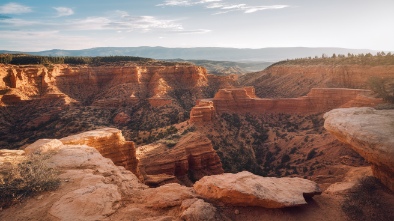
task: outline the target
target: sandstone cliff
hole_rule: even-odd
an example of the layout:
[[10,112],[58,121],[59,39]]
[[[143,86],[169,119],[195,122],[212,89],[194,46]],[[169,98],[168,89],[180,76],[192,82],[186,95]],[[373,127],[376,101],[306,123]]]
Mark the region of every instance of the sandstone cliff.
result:
[[377,110],[370,108],[349,108],[347,109],[335,109],[325,114],[325,128],[334,135],[341,141],[350,144],[352,148],[372,164],[373,174],[378,178],[388,187],[392,190],[394,190],[394,140],[393,136],[394,132],[394,110]]
[[220,174],[224,172],[219,157],[214,149],[210,140],[204,136],[196,132],[191,132],[181,138],[179,142],[173,147],[166,147],[168,146],[158,144],[156,147],[152,148],[153,144],[139,147],[138,150],[140,162],[139,167],[146,183],[152,186],[160,185],[163,181],[170,182],[178,182],[187,185],[191,185],[194,181],[198,180],[204,176],[209,175]]
[[190,118],[192,122],[210,122],[215,114],[228,113],[247,113],[260,114],[277,113],[300,114],[308,114],[319,113],[343,106],[374,106],[383,101],[370,97],[371,91],[357,89],[335,88],[314,88],[305,96],[297,98],[287,98],[269,99],[259,98],[255,95],[254,87],[243,87],[245,88],[227,89],[220,89],[212,99],[201,99],[191,111]]
[[369,89],[368,81],[371,77],[388,78],[394,81],[394,65],[377,65],[373,66],[367,64],[363,65],[357,64],[342,64],[338,63],[314,65],[303,65],[287,64],[285,62],[282,64],[276,64],[260,72],[244,75],[239,78],[240,85],[247,86],[254,86],[256,89],[256,94],[260,97],[297,97],[305,95],[313,88],[352,88]]
[[[22,66],[6,65],[0,65],[0,89],[13,88],[21,93],[20,100],[40,98],[48,94],[62,94],[81,103],[90,104],[105,99],[111,99],[116,98],[115,103],[120,104],[131,102],[136,99],[145,99],[157,97],[171,99],[167,94],[171,90],[178,88],[191,89],[208,86],[208,77],[205,68],[190,65],[188,66],[141,66],[134,64],[126,64],[124,65],[104,65],[98,66],[82,65],[78,66],[62,65],[55,65],[48,67],[41,65],[26,65]],[[19,101],[17,97],[13,99],[6,93],[2,99],[4,104],[13,104]]]
[[104,157],[111,159],[115,165],[124,167],[132,172],[139,177],[138,165],[138,161],[136,158],[136,150],[133,142],[125,140],[120,130],[113,128],[103,128],[96,130],[85,132],[60,139],[61,142],[66,145],[87,145],[96,148],[100,153]]

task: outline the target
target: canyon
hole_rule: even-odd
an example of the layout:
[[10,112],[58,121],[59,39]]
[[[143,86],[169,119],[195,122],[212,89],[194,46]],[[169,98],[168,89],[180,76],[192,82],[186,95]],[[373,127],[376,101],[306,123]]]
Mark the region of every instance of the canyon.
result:
[[[344,137],[354,136],[323,127],[323,114],[335,108],[382,105],[383,100],[372,97],[367,80],[372,76],[393,79],[394,65],[304,65],[276,64],[261,72],[242,75],[215,76],[208,73],[205,68],[183,63],[145,61],[73,65],[62,64],[40,65],[0,65],[0,174],[12,158],[18,161],[32,154],[49,154],[48,164],[62,171],[60,190],[40,194],[0,213],[1,220],[12,220],[15,215],[21,221],[31,214],[38,218],[42,212],[47,220],[62,219],[66,220],[78,215],[87,219],[118,220],[133,217],[138,220],[245,220],[278,219],[278,211],[267,208],[255,208],[250,206],[280,207],[284,204],[271,203],[271,198],[253,198],[239,186],[252,185],[257,192],[262,188],[255,182],[262,182],[259,177],[285,177],[291,180],[308,179],[314,188],[317,182],[319,190],[313,189],[314,199],[304,198],[305,188],[297,193],[296,208],[281,209],[279,220],[346,220],[346,212],[341,209],[341,205],[352,187],[359,185],[359,179],[374,175],[391,188],[391,165],[383,164],[365,152],[350,148],[356,141],[346,141]],[[208,191],[219,187],[208,183],[217,176],[222,184],[226,180],[234,180],[233,186],[229,185],[226,200]],[[379,186],[375,195],[392,202],[392,196]],[[365,212],[367,217],[382,213],[372,209]],[[236,201],[240,194],[246,194],[246,202]],[[205,182],[202,193],[197,191],[200,181]],[[331,118],[340,120],[340,113]],[[347,117],[337,122],[348,122]],[[70,216],[63,211],[74,211]],[[238,178],[244,182],[239,184]]]

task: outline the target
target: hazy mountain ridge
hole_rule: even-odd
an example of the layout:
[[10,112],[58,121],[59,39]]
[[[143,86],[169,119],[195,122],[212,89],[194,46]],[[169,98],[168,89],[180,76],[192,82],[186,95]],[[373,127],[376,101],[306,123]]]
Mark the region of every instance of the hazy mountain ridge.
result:
[[325,54],[329,56],[333,54],[344,54],[351,53],[353,54],[368,53],[374,54],[379,51],[364,49],[354,49],[327,47],[314,48],[300,47],[285,47],[252,49],[242,48],[199,47],[193,48],[173,48],[140,46],[142,47],[102,47],[78,50],[68,50],[56,49],[37,52],[24,52],[0,50],[0,53],[23,53],[36,55],[49,56],[116,56],[132,56],[145,57],[157,59],[174,59],[197,60],[233,61],[265,61],[270,62],[303,57],[310,57],[321,56]]

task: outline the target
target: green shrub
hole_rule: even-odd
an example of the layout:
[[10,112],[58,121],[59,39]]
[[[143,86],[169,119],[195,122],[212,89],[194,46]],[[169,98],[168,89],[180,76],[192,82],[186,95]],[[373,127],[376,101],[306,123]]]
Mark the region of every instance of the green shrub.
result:
[[57,171],[53,169],[48,167],[45,163],[45,156],[39,155],[34,155],[25,160],[18,164],[10,167],[5,172],[3,176],[0,175],[0,207],[6,207],[18,202],[19,202],[24,198],[39,192],[46,191],[54,190],[58,188],[60,184],[60,180],[57,175],[58,175]]

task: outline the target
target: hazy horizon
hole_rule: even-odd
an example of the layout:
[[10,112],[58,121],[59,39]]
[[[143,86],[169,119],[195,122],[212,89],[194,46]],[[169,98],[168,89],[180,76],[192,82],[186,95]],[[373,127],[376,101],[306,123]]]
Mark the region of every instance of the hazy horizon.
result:
[[141,46],[175,48],[216,47],[248,49],[293,47],[367,49],[381,51],[394,51],[394,32],[391,28],[394,15],[391,11],[394,6],[394,1],[386,0],[369,1],[365,0],[331,1],[317,3],[311,0],[164,0],[138,1],[114,0],[110,2],[105,1],[71,0],[66,2],[58,0],[45,0],[39,1],[17,0],[0,3],[0,50],[21,51],[40,51],[56,49],[75,50],[103,47],[137,47]]

